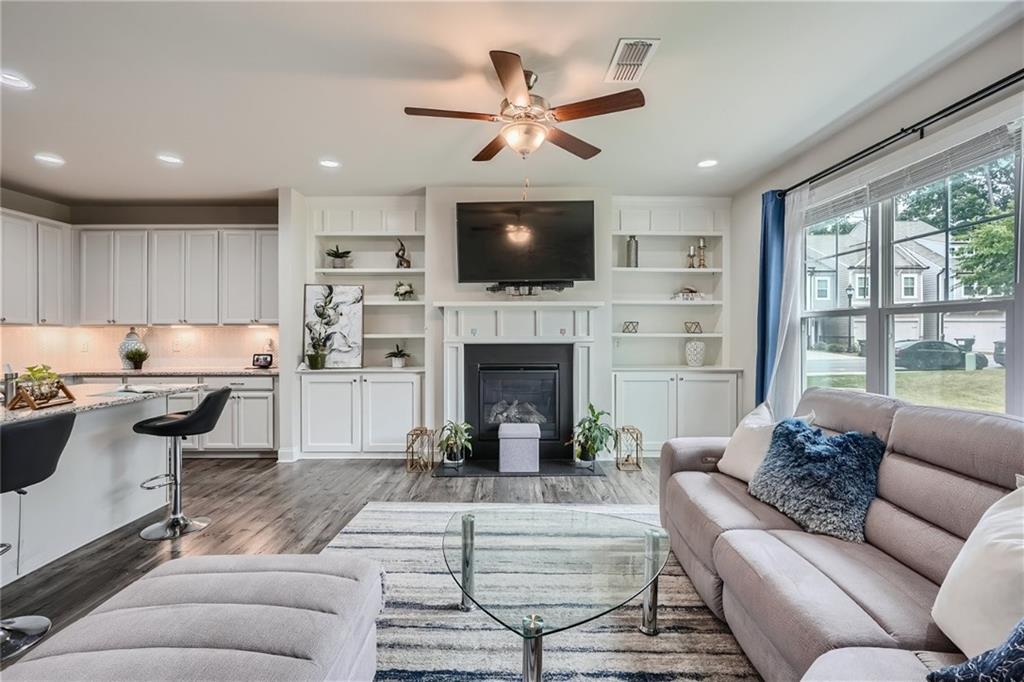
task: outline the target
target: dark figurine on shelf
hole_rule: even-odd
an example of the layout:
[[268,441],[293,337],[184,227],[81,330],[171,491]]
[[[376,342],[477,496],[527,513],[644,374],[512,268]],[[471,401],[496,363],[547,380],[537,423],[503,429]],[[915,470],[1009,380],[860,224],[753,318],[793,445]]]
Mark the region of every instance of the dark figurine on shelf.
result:
[[396,267],[400,269],[407,269],[411,268],[411,260],[406,257],[406,247],[404,243],[401,239],[398,239],[399,249],[394,253],[397,259],[397,263]]

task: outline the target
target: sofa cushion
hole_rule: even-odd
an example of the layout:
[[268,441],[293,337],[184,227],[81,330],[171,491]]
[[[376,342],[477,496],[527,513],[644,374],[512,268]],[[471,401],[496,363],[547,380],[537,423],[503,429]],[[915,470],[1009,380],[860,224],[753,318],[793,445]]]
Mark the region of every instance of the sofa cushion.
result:
[[853,431],[869,434],[873,433],[883,441],[888,441],[895,411],[907,403],[890,397],[846,389],[838,389],[819,387],[813,387],[806,389],[796,409],[796,414],[807,414],[813,411],[815,415],[814,425],[832,434]]
[[[746,415],[734,431],[722,456],[717,465],[719,472],[749,483],[754,476],[768,452],[771,444],[774,430],[777,423],[769,405],[766,401]],[[795,418],[809,424],[813,423],[814,415],[813,413]]]
[[713,550],[716,541],[723,532],[733,529],[783,529],[798,530],[799,526],[779,511],[749,495],[744,482],[720,473],[680,472],[671,477],[666,488],[665,504],[668,519],[700,562],[714,573]]
[[356,664],[368,630],[373,628],[382,606],[380,567],[374,562],[354,557],[307,555],[272,555],[268,556],[201,556],[173,560],[148,573],[82,618],[39,645],[21,661],[4,672],[4,680],[73,679],[78,680],[115,680],[132,678],[137,671],[145,670],[147,679],[325,680],[334,675],[348,676],[345,660]]
[[965,660],[961,654],[899,650],[876,648],[857,647],[836,649],[820,656],[802,678],[802,682],[922,682],[930,672]]
[[796,531],[763,531],[735,530],[722,535],[714,549],[714,563],[726,587],[794,669],[803,674],[818,656],[836,647],[855,646],[948,651],[956,651],[928,615],[938,587],[874,547]]

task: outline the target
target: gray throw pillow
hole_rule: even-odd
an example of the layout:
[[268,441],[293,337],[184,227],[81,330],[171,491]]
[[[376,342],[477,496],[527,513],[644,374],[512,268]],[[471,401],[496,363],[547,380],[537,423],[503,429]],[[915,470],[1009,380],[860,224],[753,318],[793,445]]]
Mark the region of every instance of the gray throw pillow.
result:
[[875,436],[852,432],[831,436],[798,420],[785,420],[775,427],[768,453],[749,484],[749,492],[756,498],[775,507],[810,532],[824,534],[855,542],[864,542],[864,523],[868,507],[876,495],[878,470],[886,444]]

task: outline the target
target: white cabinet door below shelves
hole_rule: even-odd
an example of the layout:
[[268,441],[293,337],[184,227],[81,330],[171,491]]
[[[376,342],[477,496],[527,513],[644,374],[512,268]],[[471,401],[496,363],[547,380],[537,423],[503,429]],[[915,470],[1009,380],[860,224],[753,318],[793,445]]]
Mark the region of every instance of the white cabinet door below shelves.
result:
[[361,381],[358,375],[317,376],[305,375],[301,379],[301,428],[302,450],[306,452],[359,452],[361,444],[361,408]]
[[61,325],[65,322],[64,300],[65,268],[66,258],[64,252],[64,230],[56,226],[43,223],[38,223],[38,322],[42,325]]
[[274,446],[274,430],[273,426],[274,404],[273,392],[240,392],[232,396],[236,399],[237,409],[237,447],[241,450],[271,450]]
[[28,220],[5,215],[0,226],[0,322],[8,324],[35,324],[37,317],[36,293],[37,279],[36,238],[36,224]]
[[419,374],[367,374],[362,376],[362,420],[363,452],[404,452],[406,435],[412,428],[420,425],[420,403],[421,387]]
[[678,435],[690,437],[701,436],[730,436],[734,431],[737,421],[737,389],[736,376],[731,374],[680,373],[678,377]]
[[642,431],[645,451],[659,451],[663,442],[676,436],[676,378],[673,372],[622,372],[615,375],[615,416],[616,426],[630,425],[638,427]]

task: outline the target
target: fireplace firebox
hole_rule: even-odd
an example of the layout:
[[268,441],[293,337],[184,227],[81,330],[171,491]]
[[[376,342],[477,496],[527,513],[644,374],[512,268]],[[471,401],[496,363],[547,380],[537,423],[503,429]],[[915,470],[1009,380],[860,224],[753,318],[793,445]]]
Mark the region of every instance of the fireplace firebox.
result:
[[565,443],[570,440],[572,431],[572,398],[573,352],[571,344],[468,344],[465,348],[465,420],[473,426],[473,459],[498,459],[498,428],[503,423],[537,423],[541,431],[540,453],[541,459],[571,459],[572,451]]

